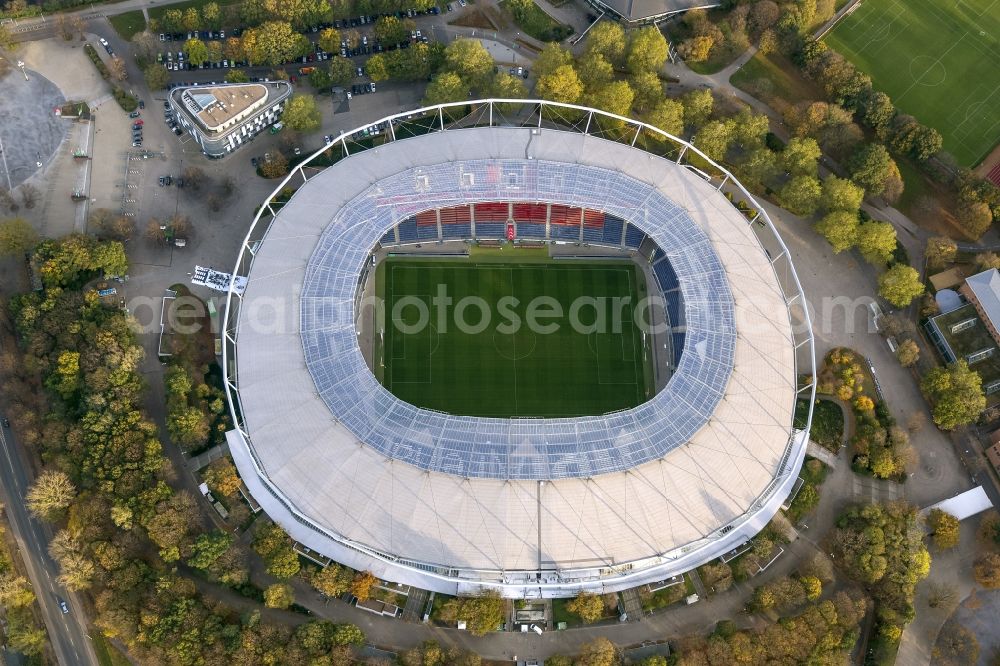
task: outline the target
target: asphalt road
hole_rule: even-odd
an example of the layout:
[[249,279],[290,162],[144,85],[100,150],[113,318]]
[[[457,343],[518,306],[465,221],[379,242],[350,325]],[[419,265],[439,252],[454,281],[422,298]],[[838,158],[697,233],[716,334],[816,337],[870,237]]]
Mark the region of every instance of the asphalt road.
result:
[[[75,596],[57,583],[58,566],[48,553],[51,530],[30,515],[24,504],[24,496],[30,482],[26,471],[28,467],[10,429],[0,427],[0,448],[4,449],[0,463],[0,487],[8,520],[22,553],[22,557],[41,610],[58,663],[70,666],[98,664],[87,631],[86,620],[82,607]],[[59,599],[65,599],[71,612],[64,614],[59,607]]]

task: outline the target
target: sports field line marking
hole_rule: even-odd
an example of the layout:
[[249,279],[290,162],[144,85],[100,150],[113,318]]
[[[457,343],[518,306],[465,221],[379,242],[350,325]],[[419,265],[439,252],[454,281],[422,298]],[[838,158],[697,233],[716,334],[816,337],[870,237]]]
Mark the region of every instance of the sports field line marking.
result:
[[[511,333],[512,340],[513,360],[512,359],[514,379],[513,384],[514,414],[519,415],[518,399],[517,395],[518,383],[517,371],[518,359],[516,344],[516,333]],[[513,275],[513,267],[508,267],[508,273],[510,292],[511,297],[514,298]]]
[[933,62],[928,67],[920,77],[915,77],[914,81],[903,93],[896,97],[897,102],[903,99],[914,87],[918,85],[920,80],[936,65],[940,63],[942,59],[962,42],[968,34],[967,32],[965,35],[954,41],[955,42]]

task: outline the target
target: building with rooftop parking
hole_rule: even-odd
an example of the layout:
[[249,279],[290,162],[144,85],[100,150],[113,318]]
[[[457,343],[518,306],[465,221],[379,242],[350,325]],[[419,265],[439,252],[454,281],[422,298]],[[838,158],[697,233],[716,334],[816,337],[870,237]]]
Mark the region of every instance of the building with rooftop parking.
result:
[[237,149],[277,122],[292,91],[291,85],[283,80],[274,82],[207,85],[177,87],[169,93],[168,102],[179,123],[201,147],[204,154],[210,158],[221,158]]

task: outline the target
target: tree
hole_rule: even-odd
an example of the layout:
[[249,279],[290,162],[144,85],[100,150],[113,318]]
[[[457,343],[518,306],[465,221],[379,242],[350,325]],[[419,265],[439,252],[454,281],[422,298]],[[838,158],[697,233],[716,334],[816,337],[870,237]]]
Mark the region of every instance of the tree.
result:
[[201,570],[207,570],[215,564],[230,547],[233,542],[233,535],[215,529],[211,532],[199,535],[192,546],[192,553],[187,561],[188,565]]
[[560,67],[573,64],[573,56],[569,51],[563,48],[557,42],[550,42],[541,51],[535,61],[533,67],[535,75],[539,78],[553,73]]
[[664,99],[657,103],[647,116],[646,121],[650,124],[674,136],[682,136],[684,128],[684,108],[681,103],[673,99]]
[[858,248],[865,260],[874,265],[885,265],[890,261],[897,246],[897,237],[895,229],[889,222],[871,220],[861,224],[859,229],[857,242]]
[[204,473],[205,481],[212,491],[226,497],[235,497],[241,487],[242,482],[233,463],[229,459],[224,457],[210,463]]
[[[331,53],[339,52],[341,39],[339,31],[335,28],[329,27],[320,31],[317,40],[317,44],[325,51]],[[376,38],[379,32],[379,26],[388,19],[384,18],[379,18],[376,24],[375,31]],[[383,39],[387,43],[391,42]]]
[[[626,81],[614,81],[603,86],[586,96],[588,104],[595,108],[614,114],[627,117],[635,95]],[[606,124],[610,123],[620,127],[621,122],[601,117],[600,121]]]
[[208,60],[208,48],[204,42],[197,38],[193,38],[186,41],[184,45],[184,51],[190,63],[198,67]]
[[149,61],[154,60],[159,49],[159,43],[156,37],[152,34],[148,32],[142,32],[134,35],[131,41],[134,48],[139,59]]
[[[329,74],[331,84],[339,86],[346,86],[350,84],[354,76],[354,71],[353,62],[349,59],[335,56],[330,58],[329,63]],[[372,61],[383,54],[377,54],[368,60],[368,70],[369,76],[374,81],[383,80],[385,79],[376,79],[372,70]]]
[[928,268],[932,270],[941,270],[948,264],[954,262],[957,255],[957,244],[950,238],[939,236],[928,238],[926,246],[925,255]]
[[584,45],[585,51],[599,54],[614,65],[621,65],[624,56],[626,40],[624,29],[617,21],[601,21],[592,27],[588,33]]
[[198,31],[201,27],[201,18],[198,9],[195,7],[188,7],[183,14],[182,24],[185,30],[190,31]]
[[268,608],[285,609],[289,608],[294,602],[294,591],[290,585],[282,583],[276,583],[267,587],[264,592],[264,603]]
[[310,48],[310,43],[308,39],[294,30],[289,23],[281,21],[269,21],[264,23],[259,27],[246,30],[242,36],[243,46],[249,61],[254,64],[277,66],[291,61],[295,58],[305,54]]
[[221,13],[220,8],[217,2],[209,2],[202,6],[201,11],[201,18],[205,27],[213,30],[218,29],[221,25]]
[[424,105],[433,105],[442,103],[463,101],[468,98],[469,89],[467,85],[457,73],[446,71],[436,75],[425,90]]
[[239,37],[232,36],[227,38],[223,45],[223,53],[226,59],[233,61],[242,62],[247,58],[246,53],[241,40]]
[[713,121],[704,125],[697,133],[693,139],[694,146],[703,152],[712,160],[720,161],[724,158],[732,138],[729,124],[718,121]]
[[379,18],[376,22],[373,32],[376,39],[385,44],[396,44],[404,42],[408,40],[411,33],[415,28],[415,23],[409,19],[400,19],[393,16]]
[[754,150],[749,153],[736,165],[735,170],[738,178],[744,185],[753,190],[759,190],[763,184],[768,182],[779,172],[775,153],[768,148],[763,147]]
[[30,512],[37,517],[44,520],[52,520],[60,515],[71,503],[76,495],[76,489],[69,477],[63,471],[49,470],[39,475],[26,494],[25,503]]
[[40,199],[40,191],[33,185],[29,183],[23,183],[20,187],[20,191],[23,205],[27,209],[32,209]]
[[700,127],[706,123],[711,115],[714,103],[714,99],[709,89],[696,89],[685,94],[681,97],[681,101],[684,111],[684,121],[686,126],[696,129]]
[[818,160],[822,153],[820,147],[814,139],[808,138],[793,137],[785,147],[781,154],[781,161],[790,176],[810,176],[816,178],[818,171]]
[[483,87],[494,70],[494,60],[479,39],[461,38],[450,43],[445,50],[445,61],[447,69],[459,75],[469,88],[478,88]]
[[207,439],[209,433],[210,425],[208,418],[200,408],[193,406],[184,406],[178,409],[173,410],[168,414],[166,424],[172,440],[180,446],[188,448],[203,444]]
[[207,60],[210,62],[220,62],[223,58],[223,44],[215,39],[206,43],[207,55]]
[[806,175],[798,175],[789,180],[781,190],[779,194],[779,201],[783,207],[798,215],[810,215],[817,209],[822,192],[820,183],[814,176]]
[[638,113],[645,114],[652,110],[658,103],[664,99],[663,83],[656,72],[643,71],[629,78],[630,85],[635,94],[634,107]]
[[933,537],[934,543],[939,549],[945,550],[955,547],[959,542],[959,520],[954,516],[940,509],[932,509],[927,516],[927,525]]
[[170,76],[167,70],[163,67],[157,64],[150,64],[144,70],[144,77],[147,87],[153,91],[165,89],[170,81]]
[[919,278],[919,273],[913,268],[904,264],[895,264],[879,276],[878,280],[879,286],[879,294],[894,306],[900,308],[908,306],[913,299],[923,294],[925,289]]
[[906,339],[900,343],[897,349],[896,354],[897,359],[903,367],[911,367],[915,365],[919,359],[920,352],[919,347],[915,341],[911,339]]
[[23,218],[10,218],[0,222],[0,255],[22,255],[32,249],[38,243],[38,236],[33,227]]
[[234,69],[227,72],[225,79],[227,83],[244,83],[249,82],[250,78],[246,73],[246,72],[240,69]]
[[333,635],[333,644],[339,646],[352,646],[359,647],[365,644],[366,639],[364,634],[360,628],[353,624],[346,623],[336,625]]
[[282,121],[290,128],[302,132],[313,132],[319,130],[321,123],[321,114],[315,103],[315,99],[312,95],[302,94],[295,94],[288,102],[282,116]]
[[604,613],[604,604],[602,599],[598,596],[592,593],[585,591],[580,591],[573,599],[566,604],[566,609],[570,612],[577,615],[587,624],[600,620]]
[[583,93],[583,85],[573,66],[568,64],[557,67],[552,73],[540,76],[536,83],[535,93],[539,98],[556,102],[567,103],[576,103]]
[[951,430],[961,425],[965,425],[977,419],[986,405],[986,400],[982,390],[982,381],[980,375],[969,368],[964,359],[944,367],[936,367],[926,374],[921,383],[921,388],[930,398],[934,406],[932,412],[934,423],[944,430]]
[[616,666],[621,663],[621,659],[617,649],[607,638],[599,637],[588,643],[582,644],[580,654],[575,662],[575,666]]
[[711,36],[701,35],[684,40],[678,47],[678,52],[685,61],[696,62],[702,62],[708,59],[712,50],[715,45],[715,41]]
[[108,63],[108,69],[113,79],[117,81],[124,81],[127,77],[127,70],[124,62],[119,56],[113,56]]
[[481,636],[488,632],[497,630],[503,624],[504,618],[504,601],[497,593],[491,591],[480,596],[461,598],[460,609],[458,613],[458,618],[466,621],[467,628],[473,635]]
[[1000,588],[1000,553],[993,552],[989,552],[984,554],[975,561],[974,568],[974,575],[976,582],[985,588],[990,589],[995,589]]
[[957,218],[963,229],[971,236],[978,239],[981,236],[988,230],[993,220],[993,216],[990,207],[987,203],[980,201],[959,200],[957,211]]
[[575,68],[586,91],[593,91],[611,82],[614,78],[614,70],[610,62],[599,53],[591,51],[585,53],[577,60]]
[[834,211],[825,216],[816,224],[816,231],[822,235],[830,244],[835,253],[839,253],[854,247],[858,240],[859,222],[857,214],[845,211]]
[[336,564],[330,564],[312,575],[310,579],[310,583],[318,592],[332,598],[338,597],[344,594],[351,589],[353,581],[353,575],[350,569]]
[[853,181],[864,188],[867,193],[876,196],[882,194],[886,186],[886,181],[892,177],[894,169],[898,174],[898,169],[885,147],[880,144],[872,143],[864,146],[854,155],[848,163],[848,167]]
[[[513,99],[524,98],[527,94],[527,89],[520,77],[514,76],[504,71],[500,71],[494,75],[489,87],[489,93],[491,97]],[[501,104],[499,108],[503,111],[511,111],[514,104]]]
[[165,11],[160,21],[161,27],[165,32],[175,33],[180,32],[183,28],[184,15],[182,11],[178,9],[170,9]]
[[266,178],[278,178],[284,176],[288,173],[288,160],[280,151],[276,151],[270,154],[270,160],[265,159],[264,163],[259,168],[261,175]]
[[361,571],[356,574],[351,584],[350,589],[351,594],[360,601],[367,601],[370,597],[372,588],[376,585],[378,581],[370,571]]
[[864,189],[847,179],[841,179],[830,173],[823,181],[823,190],[821,206],[828,211],[847,211],[855,213],[859,210],[864,197]]
[[11,571],[0,574],[0,604],[9,608],[16,608],[27,607],[34,603],[35,596],[31,589],[31,585],[27,579]]
[[636,74],[642,71],[657,71],[662,67],[668,56],[668,43],[658,28],[654,26],[648,26],[630,32],[625,51],[625,64],[630,73]]
[[730,119],[726,123],[730,129],[733,139],[732,143],[743,151],[751,150],[763,147],[769,130],[769,120],[766,115],[754,113],[748,109],[745,109]]
[[946,624],[938,635],[938,639],[932,651],[933,663],[942,666],[962,666],[970,664],[976,664],[979,660],[980,646],[975,634],[967,628],[952,620]]

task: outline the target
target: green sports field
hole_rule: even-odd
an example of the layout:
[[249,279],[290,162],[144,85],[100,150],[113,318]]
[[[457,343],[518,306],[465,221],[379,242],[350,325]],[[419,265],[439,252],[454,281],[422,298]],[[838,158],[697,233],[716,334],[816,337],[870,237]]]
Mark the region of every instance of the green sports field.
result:
[[973,166],[983,159],[1000,139],[1000,0],[864,0],[855,12],[841,21],[825,39],[828,44],[843,54],[872,77],[874,87],[890,95],[898,108],[939,131],[944,139],[944,146],[962,165]]
[[[375,281],[385,300],[385,325],[381,344],[375,343],[376,376],[398,397],[418,406],[460,415],[500,417],[561,417],[602,414],[639,405],[651,396],[652,378],[650,354],[631,314],[645,291],[641,272],[630,262],[537,261],[533,263],[479,262],[469,258],[435,259],[390,258],[381,263]],[[570,306],[580,297],[601,299],[607,325],[601,327],[596,306],[579,307],[576,319],[583,327],[570,325]],[[553,333],[528,325],[532,302],[538,315],[561,308],[563,317],[535,316],[537,324],[555,324]],[[611,298],[627,297],[632,306],[624,308],[620,326],[614,330]],[[467,297],[479,297],[490,314],[486,323],[479,305],[458,305]],[[451,299],[451,306],[437,307],[432,299],[441,287]],[[427,314],[421,326],[421,308]]]

